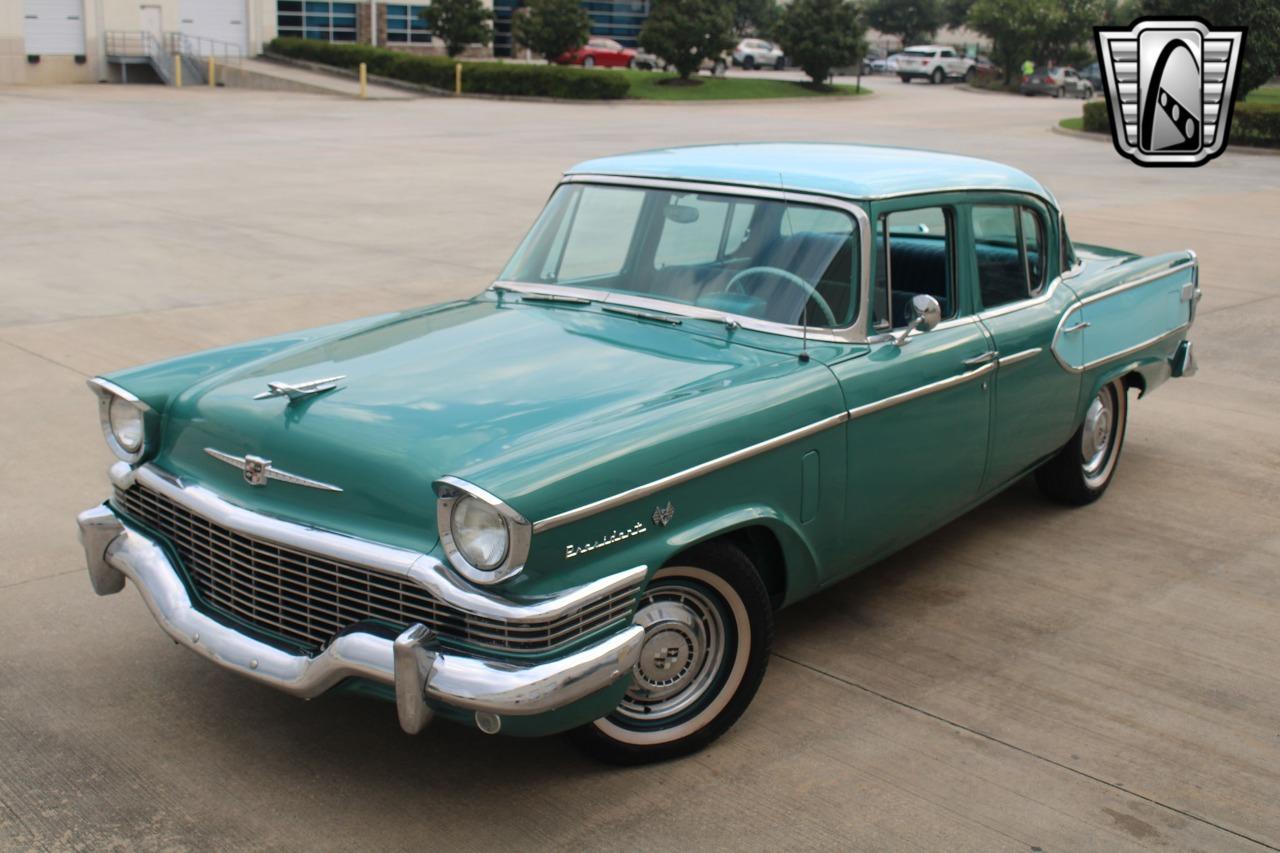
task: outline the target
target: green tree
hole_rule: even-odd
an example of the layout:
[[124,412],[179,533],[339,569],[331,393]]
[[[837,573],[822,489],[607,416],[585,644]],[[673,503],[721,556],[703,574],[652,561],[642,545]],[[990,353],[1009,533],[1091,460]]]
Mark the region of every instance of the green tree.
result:
[[682,80],[686,80],[699,69],[704,60],[718,58],[734,44],[732,37],[733,22],[729,7],[721,0],[653,0],[650,14],[640,32],[639,41],[643,49],[660,57],[675,68]]
[[459,56],[470,44],[489,45],[492,33],[489,23],[493,14],[483,6],[481,0],[434,0],[421,14],[434,35],[445,42],[447,55],[451,57]]
[[779,12],[777,0],[728,0],[733,23],[732,27],[734,35],[740,38],[751,36],[762,37],[770,37],[777,22]]
[[865,52],[865,28],[855,6],[848,0],[794,0],[782,10],[777,29],[777,38],[786,55],[808,75],[815,85],[821,84],[829,78],[834,68],[858,65]]
[[1148,15],[1195,15],[1204,19],[1212,26],[1222,27],[1243,26],[1249,28],[1246,36],[1238,89],[1238,100],[1242,100],[1247,93],[1265,84],[1280,71],[1280,3],[1272,0],[1153,0],[1142,0],[1142,13]]
[[945,22],[944,12],[941,0],[868,0],[864,10],[865,18],[871,26],[883,33],[898,36],[907,45],[928,41]]
[[973,4],[974,0],[942,0],[942,18],[945,25],[952,28],[959,28],[966,25],[969,11]]
[[1103,22],[1106,16],[1105,0],[975,0],[969,12],[968,25],[992,39],[994,57],[1004,70],[1006,80],[1028,59],[1038,65],[1050,59],[1061,62],[1091,38],[1093,25]]
[[590,34],[590,18],[578,0],[529,0],[527,9],[514,16],[512,22],[513,37],[520,44],[543,56],[550,62],[567,52],[575,50],[586,43]]

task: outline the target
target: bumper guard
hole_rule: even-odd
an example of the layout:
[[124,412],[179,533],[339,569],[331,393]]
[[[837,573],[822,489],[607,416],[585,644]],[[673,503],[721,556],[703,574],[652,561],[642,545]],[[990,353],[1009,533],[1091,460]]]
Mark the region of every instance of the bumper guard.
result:
[[473,657],[439,648],[430,629],[414,623],[394,640],[359,630],[339,635],[316,657],[294,654],[247,635],[195,608],[178,570],[158,541],[124,524],[105,504],[79,514],[78,521],[91,582],[99,596],[121,591],[127,578],[134,582],[155,619],[172,639],[231,671],[304,699],[318,696],[347,678],[358,677],[395,687],[398,716],[403,729],[411,735],[422,730],[433,717],[429,701],[476,712],[477,723],[485,731],[498,731],[502,716],[538,714],[553,711],[606,688],[630,671],[639,656],[644,630],[633,624],[590,646],[557,659],[526,665]]

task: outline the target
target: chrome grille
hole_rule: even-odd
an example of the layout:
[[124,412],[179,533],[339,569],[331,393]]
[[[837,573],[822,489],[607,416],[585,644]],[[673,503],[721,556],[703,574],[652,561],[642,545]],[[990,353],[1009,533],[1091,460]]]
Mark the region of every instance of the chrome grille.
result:
[[247,536],[192,512],[165,496],[136,483],[126,490],[116,489],[115,504],[125,513],[165,536],[180,558],[193,586],[204,602],[259,627],[291,639],[311,649],[319,649],[340,631],[364,620],[380,620],[401,628],[418,621],[445,637],[508,652],[543,652],[562,646],[587,633],[628,617],[634,604],[639,587],[628,588],[589,603],[573,613],[546,622],[516,623],[469,615],[441,601],[425,589],[401,577]]

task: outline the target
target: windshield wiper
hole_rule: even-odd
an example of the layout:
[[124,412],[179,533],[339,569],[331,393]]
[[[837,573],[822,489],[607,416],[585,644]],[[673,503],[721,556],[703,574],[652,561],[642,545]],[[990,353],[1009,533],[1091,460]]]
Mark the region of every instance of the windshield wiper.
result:
[[682,319],[674,315],[616,305],[606,305],[601,307],[604,312],[675,325],[682,325]]
[[595,301],[587,297],[536,291],[528,291],[494,284],[491,289],[497,292],[518,295],[522,302],[541,302],[586,305]]

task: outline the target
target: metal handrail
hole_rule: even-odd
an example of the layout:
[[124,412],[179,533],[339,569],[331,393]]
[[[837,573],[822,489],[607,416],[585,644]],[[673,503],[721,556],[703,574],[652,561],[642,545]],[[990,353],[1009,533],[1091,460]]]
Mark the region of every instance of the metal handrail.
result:
[[160,40],[153,32],[145,30],[138,31],[104,31],[107,57],[127,57],[146,58],[165,84],[172,84],[171,60]]
[[203,59],[213,58],[220,63],[239,65],[244,57],[244,50],[240,45],[205,37],[175,32],[165,33],[166,45],[169,52],[189,57],[195,57]]

